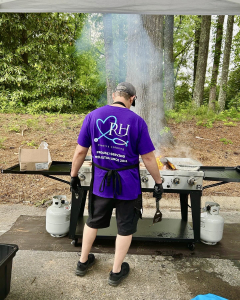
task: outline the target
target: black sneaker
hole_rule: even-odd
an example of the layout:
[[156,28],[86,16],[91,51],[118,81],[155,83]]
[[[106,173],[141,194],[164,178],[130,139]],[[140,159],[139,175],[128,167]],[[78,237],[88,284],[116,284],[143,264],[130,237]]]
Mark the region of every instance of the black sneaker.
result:
[[108,281],[109,285],[113,286],[117,286],[121,281],[129,275],[130,268],[128,263],[124,262],[123,262],[121,267],[121,271],[118,273],[113,273],[111,270]]
[[86,263],[82,263],[79,261],[78,260],[77,267],[75,274],[78,276],[84,276],[89,268],[95,263],[95,258],[94,254],[89,254],[88,257],[88,261]]

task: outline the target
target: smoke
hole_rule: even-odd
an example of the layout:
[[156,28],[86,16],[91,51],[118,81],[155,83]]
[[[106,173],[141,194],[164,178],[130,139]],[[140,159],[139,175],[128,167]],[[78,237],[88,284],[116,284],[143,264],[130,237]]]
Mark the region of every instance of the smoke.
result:
[[163,91],[163,16],[151,16],[129,15],[128,32],[128,64],[127,81],[130,81],[136,88],[138,98],[136,102],[136,108],[135,112],[144,118],[148,126],[151,137],[156,149],[160,147],[162,139],[160,132],[166,125],[164,112]]
[[[112,41],[109,43],[108,48],[114,58],[114,62],[111,64],[114,70],[116,85],[122,81],[126,81],[130,82],[135,86],[137,93],[136,107],[131,109],[146,120],[151,137],[156,149],[159,149],[162,144],[169,144],[172,138],[170,131],[166,131],[167,125],[165,118],[163,92],[163,24],[164,16],[154,15],[155,16],[125,15],[112,14],[111,22],[112,30]],[[77,48],[79,52],[90,50],[93,38],[89,39],[89,31],[91,36],[95,35],[94,42],[101,43],[103,52],[104,49],[103,23],[97,27],[94,27],[94,22],[90,22],[91,28],[88,27],[84,28],[82,36],[77,43]],[[99,67],[103,68],[103,64],[99,64]]]

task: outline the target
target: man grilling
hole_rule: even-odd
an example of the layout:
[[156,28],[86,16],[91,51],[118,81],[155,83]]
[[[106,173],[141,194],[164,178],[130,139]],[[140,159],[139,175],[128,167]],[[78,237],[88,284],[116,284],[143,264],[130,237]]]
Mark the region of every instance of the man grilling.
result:
[[137,230],[137,224],[140,217],[141,219],[142,203],[141,186],[139,170],[139,156],[140,154],[147,169],[155,181],[154,193],[154,197],[160,199],[163,192],[162,182],[154,154],[155,149],[149,135],[147,126],[144,120],[139,116],[129,109],[131,106],[135,106],[136,95],[136,91],[133,85],[126,82],[122,82],[117,86],[113,96],[113,104],[104,106],[93,111],[85,117],[78,139],[78,144],[75,151],[72,164],[71,177],[71,186],[72,190],[76,190],[80,185],[80,181],[78,177],[78,172],[82,165],[89,149],[91,145],[92,157],[92,180],[89,193],[89,203],[88,205],[89,215],[83,231],[82,248],[80,259],[77,265],[76,275],[84,276],[89,268],[94,264],[95,258],[93,254],[89,254],[99,228],[105,228],[109,227],[113,208],[116,208],[116,217],[118,232],[116,239],[114,263],[112,270],[109,275],[108,283],[113,286],[118,285],[122,280],[128,276],[130,267],[127,262],[123,262],[132,241],[132,236]]

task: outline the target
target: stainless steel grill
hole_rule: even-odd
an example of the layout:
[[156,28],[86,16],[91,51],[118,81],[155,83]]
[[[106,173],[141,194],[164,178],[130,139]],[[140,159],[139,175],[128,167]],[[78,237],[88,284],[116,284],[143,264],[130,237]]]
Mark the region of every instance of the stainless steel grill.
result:
[[[182,170],[161,170],[160,173],[162,178],[164,191],[165,190],[172,190],[170,189],[179,190],[202,190],[204,172],[200,171]],[[147,188],[145,189],[153,188],[155,183],[152,177],[146,169],[140,169],[141,184],[142,188]]]
[[[196,190],[202,190],[204,171],[198,171],[201,165],[201,163],[195,160],[188,158],[167,158],[176,168],[178,170],[159,170],[163,181],[163,186],[164,190],[187,190],[191,191]],[[91,162],[87,161],[86,160],[79,171],[78,175],[81,181],[82,186],[88,186],[90,185],[92,169]],[[141,185],[143,189],[153,189],[155,183],[154,180],[146,168],[143,165],[140,169]]]

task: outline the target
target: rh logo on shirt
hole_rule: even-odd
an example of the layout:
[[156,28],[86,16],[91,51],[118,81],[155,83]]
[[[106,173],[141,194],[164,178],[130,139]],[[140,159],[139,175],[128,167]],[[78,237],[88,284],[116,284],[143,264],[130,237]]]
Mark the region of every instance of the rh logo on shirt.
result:
[[[117,122],[117,118],[114,116],[108,116],[105,120],[99,119],[96,120],[96,125],[98,130],[101,136],[94,138],[94,142],[98,142],[100,138],[104,137],[109,140],[110,140],[115,144],[128,146],[128,140],[126,141],[122,138],[126,136],[128,136],[130,125],[127,124],[126,126],[120,123],[118,126]],[[116,136],[118,137],[113,137]]]
[[[112,135],[112,131],[114,131],[116,135],[121,136],[121,137],[124,136],[128,135],[128,132],[130,125],[127,125],[127,128],[123,128],[123,124],[120,124],[119,132],[118,133],[116,132],[118,129],[118,125],[116,123],[112,123],[111,121],[111,125],[109,135]],[[123,133],[122,135],[122,131],[124,132],[125,131],[124,135]]]

